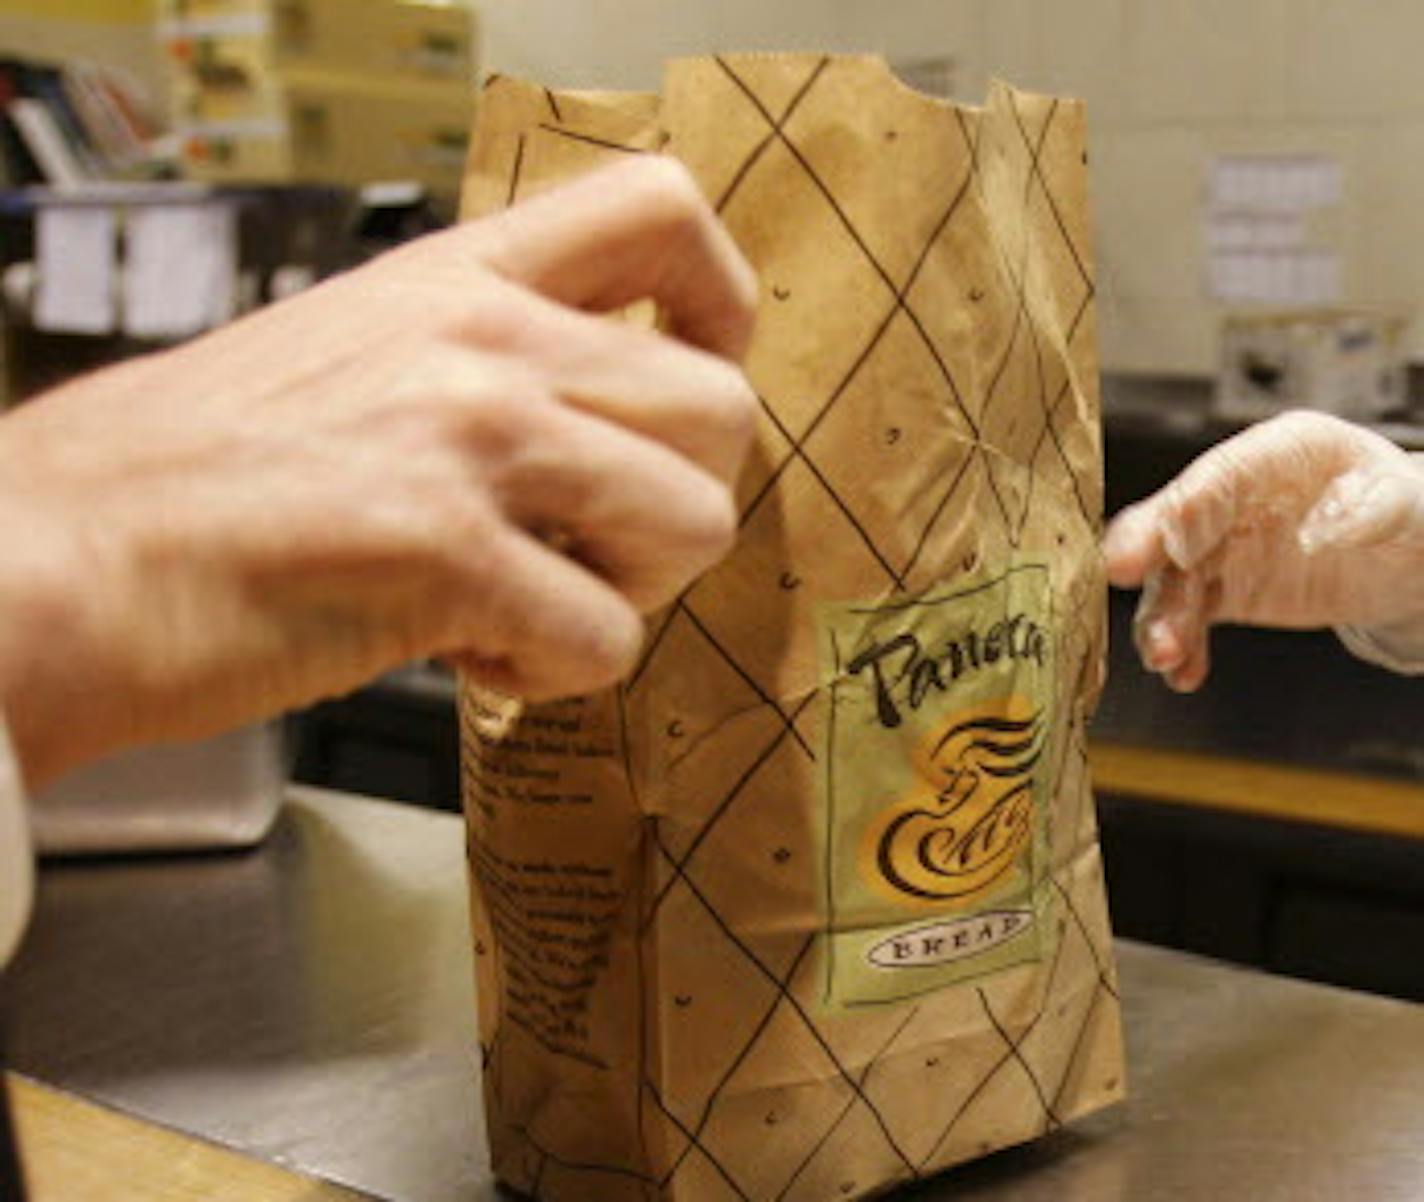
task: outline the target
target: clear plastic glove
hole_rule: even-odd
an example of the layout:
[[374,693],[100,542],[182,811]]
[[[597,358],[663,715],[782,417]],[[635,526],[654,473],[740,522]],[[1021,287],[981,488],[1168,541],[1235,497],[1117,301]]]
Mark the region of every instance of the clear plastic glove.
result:
[[1116,586],[1144,588],[1133,632],[1143,663],[1183,693],[1199,688],[1209,673],[1209,628],[1219,622],[1302,629],[1334,626],[1355,653],[1401,671],[1424,670],[1424,468],[1411,456],[1378,434],[1324,414],[1294,411],[1256,426],[1206,452],[1161,492],[1121,513],[1108,530],[1105,546],[1109,576]]

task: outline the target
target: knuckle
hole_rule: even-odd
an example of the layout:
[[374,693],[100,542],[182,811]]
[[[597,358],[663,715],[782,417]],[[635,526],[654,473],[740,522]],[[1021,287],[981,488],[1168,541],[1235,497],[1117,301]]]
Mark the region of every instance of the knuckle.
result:
[[1275,423],[1286,427],[1348,429],[1352,425],[1336,415],[1317,410],[1297,408],[1285,411],[1271,420]]
[[1265,445],[1286,449],[1291,448],[1314,451],[1331,447],[1350,447],[1359,442],[1366,433],[1358,426],[1332,414],[1302,409],[1288,410],[1268,420],[1258,428]]
[[760,302],[760,287],[758,275],[747,259],[738,251],[737,268],[735,276],[732,303],[734,307],[733,316],[738,323],[738,334],[748,346],[755,332]]
[[[664,268],[670,276],[688,271],[694,263],[715,274],[715,285],[700,280],[697,285],[705,300],[716,298],[715,322],[723,352],[736,359],[745,354],[754,332],[760,290],[759,277],[723,226],[692,172],[678,160],[663,155],[647,156],[637,165],[644,174],[642,214],[647,231],[661,234],[668,258]],[[684,253],[690,248],[696,248],[693,255]]]
[[632,604],[624,604],[611,609],[592,628],[596,634],[589,641],[585,661],[593,687],[603,687],[617,683],[631,673],[636,664],[643,638],[643,624],[640,616]]
[[720,560],[731,550],[736,538],[738,526],[736,510],[730,490],[698,472],[700,483],[696,489],[690,491],[683,509],[683,518],[678,536],[681,545],[685,547],[689,559],[700,571]]
[[452,312],[444,333],[448,341],[460,346],[476,346],[489,353],[515,359],[528,355],[530,346],[539,332],[539,311],[530,303],[530,295],[522,288],[497,278],[489,281],[475,293],[461,299],[461,303]]
[[760,406],[755,393],[743,373],[733,365],[721,359],[710,357],[710,369],[702,386],[694,397],[690,416],[700,439],[716,446],[739,451],[750,443],[755,434]]
[[729,434],[740,442],[749,443],[755,434],[760,406],[751,384],[739,369],[731,368],[726,392],[722,400],[723,422]]
[[394,468],[408,477],[423,473],[430,478],[427,493],[442,487],[450,491],[443,507],[448,509],[461,496],[501,509],[541,474],[541,465],[557,462],[567,449],[556,419],[557,402],[528,373],[484,363],[431,380],[389,410],[383,424],[383,454],[394,458]]
[[728,266],[729,276],[729,304],[733,307],[735,315],[745,326],[744,332],[748,340],[753,332],[761,298],[761,281],[757,271],[740,247],[733,242],[731,246],[732,252]]
[[646,155],[637,160],[644,176],[644,184],[650,195],[664,206],[667,215],[698,221],[710,214],[711,210],[691,172],[682,162],[668,155]]
[[1291,438],[1312,436],[1319,431],[1330,429],[1333,420],[1326,415],[1298,409],[1281,413],[1269,419],[1259,427],[1263,437],[1278,438]]
[[380,254],[352,272],[350,278],[360,281],[372,297],[378,297],[398,313],[413,316],[415,312],[401,303],[416,297],[427,306],[443,299],[465,301],[481,284],[476,282],[496,278],[485,269],[484,259],[492,244],[498,241],[501,230],[497,217],[459,223],[435,232],[423,234]]
[[495,356],[482,356],[453,387],[451,414],[456,434],[472,454],[487,464],[511,464],[528,446],[547,436],[548,419],[555,402],[539,375],[514,360]]
[[694,177],[686,166],[671,157],[649,155],[640,160],[644,174],[642,182],[646,218],[650,227],[660,228],[672,244],[706,244],[715,236],[712,232],[717,220],[712,208]]
[[[524,630],[513,640],[513,645],[528,648],[537,640],[542,653],[525,658],[546,666],[536,678],[526,676],[519,691],[529,700],[550,700],[556,697],[585,694],[616,685],[634,670],[641,648],[644,630],[640,616],[631,604],[617,597],[586,604],[582,613],[565,622],[559,632]],[[558,664],[557,673],[546,667],[553,662]]]

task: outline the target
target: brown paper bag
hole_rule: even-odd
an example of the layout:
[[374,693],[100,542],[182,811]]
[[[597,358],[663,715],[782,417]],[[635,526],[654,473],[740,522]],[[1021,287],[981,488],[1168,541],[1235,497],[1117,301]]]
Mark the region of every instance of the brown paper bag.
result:
[[493,1167],[507,1185],[552,1202],[853,1199],[1039,1135],[1121,1096],[1119,1004],[1087,770],[1084,724],[1102,682],[1105,590],[1097,547],[1102,486],[1082,106],[995,86],[984,109],[953,107],[906,90],[877,59],[789,55],[693,59],[671,64],[662,96],[559,93],[507,79],[492,80],[483,101],[467,183],[467,215],[482,215],[620,155],[667,151],[689,165],[763,279],[763,310],[748,372],[765,404],[759,449],[740,486],[741,540],[733,555],[652,622],[643,664],[617,693],[529,708],[465,687],[462,713],[484,1076]]

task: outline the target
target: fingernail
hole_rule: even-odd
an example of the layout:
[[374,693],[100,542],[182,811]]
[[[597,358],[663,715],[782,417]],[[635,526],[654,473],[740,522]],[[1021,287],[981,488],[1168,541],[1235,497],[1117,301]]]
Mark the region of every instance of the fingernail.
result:
[[1160,672],[1168,671],[1180,662],[1180,657],[1174,653],[1176,641],[1167,622],[1161,619],[1156,619],[1149,622],[1143,631],[1143,654],[1148,667],[1153,671]]
[[1297,541],[1302,551],[1308,555],[1314,554],[1335,537],[1343,524],[1345,513],[1344,507],[1338,498],[1330,498],[1320,505],[1316,511],[1309,515],[1298,531]]
[[1340,477],[1332,487],[1333,491],[1308,514],[1297,532],[1297,542],[1304,554],[1313,555],[1329,547],[1347,544],[1369,516],[1373,492],[1378,484],[1357,472]]

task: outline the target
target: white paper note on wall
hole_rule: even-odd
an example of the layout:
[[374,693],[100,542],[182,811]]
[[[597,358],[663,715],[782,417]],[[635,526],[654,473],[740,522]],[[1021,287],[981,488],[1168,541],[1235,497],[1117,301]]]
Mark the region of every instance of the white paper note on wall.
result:
[[104,206],[42,207],[36,215],[36,250],[38,285],[34,314],[35,327],[48,332],[99,335],[111,333],[116,328],[115,275],[115,217],[112,210]]
[[231,319],[235,315],[238,268],[237,210],[223,202],[195,204],[140,207],[130,210],[127,221],[127,258],[124,277],[124,330],[133,337],[171,340],[191,336]]
[[1206,239],[1211,251],[1288,250],[1304,246],[1307,241],[1307,228],[1305,218],[1299,214],[1263,213],[1236,210],[1208,211],[1206,222]]
[[1236,304],[1264,304],[1285,307],[1331,306],[1340,303],[1343,280],[1343,263],[1340,255],[1332,251],[1303,248],[1286,251],[1233,250],[1212,254],[1209,266],[1209,286],[1212,296],[1219,301]]
[[1224,155],[1213,160],[1210,170],[1208,204],[1214,210],[1243,210],[1259,212],[1305,213],[1342,204],[1344,190],[1343,165],[1338,159],[1323,155]]
[[1346,263],[1340,251],[1313,233],[1312,214],[1340,205],[1344,194],[1343,164],[1337,159],[1322,155],[1225,155],[1210,162],[1204,220],[1207,292],[1213,300],[1227,304],[1303,307],[1337,305],[1342,299]]

